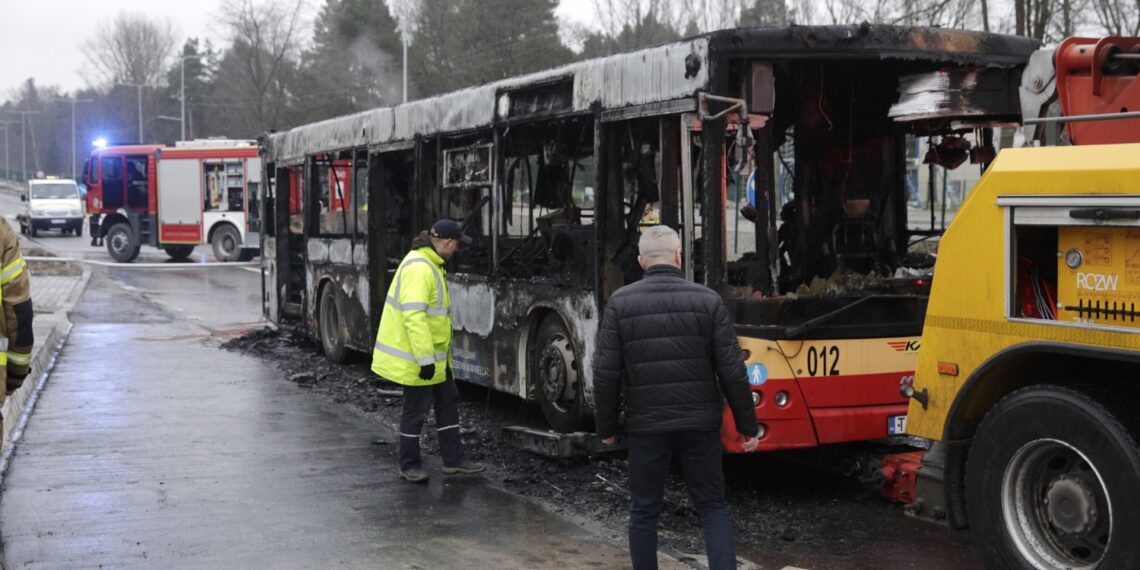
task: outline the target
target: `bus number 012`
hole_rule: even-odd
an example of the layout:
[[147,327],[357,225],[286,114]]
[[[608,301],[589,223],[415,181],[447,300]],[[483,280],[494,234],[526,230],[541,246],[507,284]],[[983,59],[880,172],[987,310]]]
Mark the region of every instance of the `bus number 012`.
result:
[[838,346],[823,346],[818,348],[813,346],[809,348],[807,355],[807,368],[810,376],[825,375],[836,376],[841,374],[838,367],[840,352]]

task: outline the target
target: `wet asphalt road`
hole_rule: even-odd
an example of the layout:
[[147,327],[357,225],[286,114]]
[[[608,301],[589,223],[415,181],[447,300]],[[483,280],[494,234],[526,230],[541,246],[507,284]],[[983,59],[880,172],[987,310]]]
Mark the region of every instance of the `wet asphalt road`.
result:
[[248,300],[258,287],[257,274],[224,267],[197,278],[166,272],[141,277],[133,270],[99,269],[72,316],[74,329],[57,362],[6,477],[0,510],[5,565],[9,568],[137,567],[144,568],[377,568],[491,568],[620,567],[626,555],[620,547],[534,505],[486,485],[481,477],[441,477],[436,464],[433,483],[423,487],[396,480],[392,445],[374,445],[380,426],[279,379],[279,372],[258,359],[220,350],[218,338],[256,319],[258,308]]

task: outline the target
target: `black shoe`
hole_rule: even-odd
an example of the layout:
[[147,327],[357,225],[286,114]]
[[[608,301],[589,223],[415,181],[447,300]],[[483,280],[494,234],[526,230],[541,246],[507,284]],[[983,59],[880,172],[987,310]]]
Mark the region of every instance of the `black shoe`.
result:
[[399,473],[400,477],[407,481],[414,483],[424,483],[428,481],[429,477],[428,473],[420,467],[414,467],[407,469],[399,469]]
[[473,474],[483,472],[486,468],[484,464],[469,460],[465,460],[458,465],[449,467],[445,465],[441,471],[445,474]]

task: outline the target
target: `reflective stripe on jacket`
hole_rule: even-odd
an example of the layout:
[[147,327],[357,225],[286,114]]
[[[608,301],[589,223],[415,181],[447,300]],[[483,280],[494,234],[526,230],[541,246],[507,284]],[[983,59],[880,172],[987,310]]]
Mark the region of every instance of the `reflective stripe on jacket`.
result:
[[[442,259],[432,247],[420,247],[409,252],[400,265],[387,294],[375,345],[371,369],[377,375],[400,384],[412,386],[423,386],[441,383],[445,380],[452,336],[452,324],[449,312],[450,301]],[[428,364],[436,364],[434,377],[428,381],[419,378],[420,367]]]
[[21,254],[18,237],[8,223],[0,222],[0,371],[5,381],[6,391],[12,391],[19,387],[29,370],[33,343],[32,314],[29,273],[26,269],[27,265]]

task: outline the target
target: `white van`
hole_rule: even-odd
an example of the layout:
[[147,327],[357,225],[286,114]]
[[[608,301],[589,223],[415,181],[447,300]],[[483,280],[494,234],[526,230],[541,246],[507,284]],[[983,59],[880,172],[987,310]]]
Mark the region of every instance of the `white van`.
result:
[[49,177],[29,180],[27,193],[20,197],[26,204],[25,210],[17,216],[20,225],[21,233],[36,237],[39,230],[58,229],[65,235],[71,233],[77,236],[82,235],[83,221],[83,205],[77,184],[74,180]]

